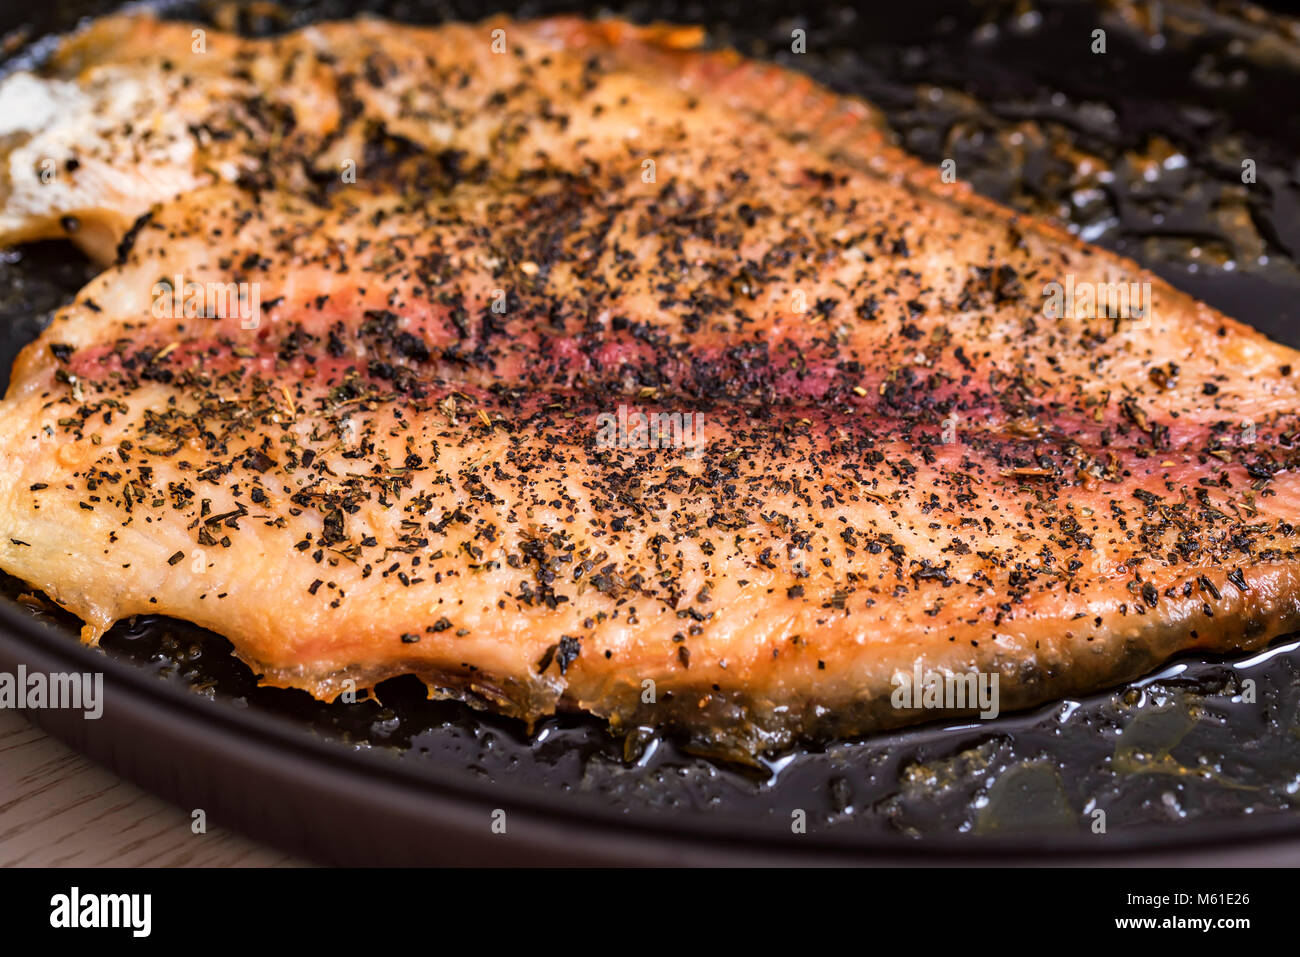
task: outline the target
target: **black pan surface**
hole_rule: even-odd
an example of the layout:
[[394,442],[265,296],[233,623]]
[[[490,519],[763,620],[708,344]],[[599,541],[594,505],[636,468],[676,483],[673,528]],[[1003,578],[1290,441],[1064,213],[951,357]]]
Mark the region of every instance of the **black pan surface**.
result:
[[[571,715],[547,720],[529,738],[518,723],[427,699],[414,678],[386,682],[375,700],[326,706],[299,692],[260,688],[222,638],[181,622],[145,617],[118,624],[95,652],[76,642],[77,622],[11,578],[0,582],[0,668],[105,672],[106,710],[99,722],[56,711],[32,712],[32,719],[115,770],[220,822],[323,861],[359,863],[843,861],[1161,859],[1193,852],[1220,860],[1300,859],[1300,641],[1283,639],[1263,653],[1232,660],[1183,659],[1129,686],[985,722],[930,726],[793,753],[752,772],[687,755],[671,740],[647,734],[616,740],[598,723]],[[1291,345],[1300,345],[1300,26],[1263,13],[1167,2],[1154,22],[1143,4],[912,2],[906,5],[827,6],[807,11],[776,3],[635,3],[614,11],[634,19],[705,23],[712,41],[779,61],[881,105],[905,146],[932,163],[948,159],[983,192],[1018,208],[1056,217],[1087,238],[1140,261],[1180,287]],[[0,258],[0,366],[6,374],[13,356],[92,272],[69,246],[44,243]],[[599,14],[587,4],[355,3],[309,2],[242,10],[207,4],[154,4],[167,12],[264,33],[368,8],[404,20],[476,19],[506,7],[528,16],[561,10]],[[83,1],[0,15],[12,69],[40,59],[47,35],[116,5]],[[790,52],[794,29],[807,31],[807,53]],[[1094,29],[1106,30],[1107,53],[1091,53]],[[1242,183],[1243,161],[1254,163],[1255,183]]]

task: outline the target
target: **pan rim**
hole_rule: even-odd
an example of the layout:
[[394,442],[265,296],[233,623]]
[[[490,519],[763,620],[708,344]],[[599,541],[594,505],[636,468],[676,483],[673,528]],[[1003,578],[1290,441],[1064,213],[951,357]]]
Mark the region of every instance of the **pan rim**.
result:
[[1024,857],[1035,860],[1066,855],[1100,863],[1133,854],[1227,850],[1300,837],[1300,813],[1280,811],[1208,822],[1200,820],[1179,824],[1145,824],[1111,832],[1103,838],[1091,834],[1030,831],[1008,836],[939,834],[913,838],[851,833],[840,829],[796,835],[774,827],[769,834],[700,815],[686,817],[634,811],[626,814],[591,801],[577,807],[554,794],[513,786],[506,780],[480,781],[464,770],[433,763],[412,771],[390,748],[352,750],[333,734],[260,709],[237,709],[225,694],[215,702],[170,683],[113,654],[84,646],[53,623],[40,621],[11,600],[0,601],[0,666],[21,662],[40,671],[99,671],[104,673],[106,705],[115,698],[135,709],[165,716],[212,741],[212,736],[247,756],[268,749],[299,763],[305,762],[353,793],[368,793],[377,807],[429,795],[432,787],[440,800],[518,809],[547,825],[581,829],[603,839],[625,836],[735,852],[759,852],[824,863],[902,856],[932,863],[981,863],[993,858]]

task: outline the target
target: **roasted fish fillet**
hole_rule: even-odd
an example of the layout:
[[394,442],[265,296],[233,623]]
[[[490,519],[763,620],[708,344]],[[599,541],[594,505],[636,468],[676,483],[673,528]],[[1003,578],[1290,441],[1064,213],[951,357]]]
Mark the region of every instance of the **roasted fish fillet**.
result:
[[[374,21],[322,25],[267,42],[206,33],[205,52],[188,52],[194,27],[135,16],[101,20],[63,45],[48,76],[10,78],[0,100],[41,89],[84,110],[10,135],[2,222],[7,242],[66,234],[109,265],[20,357],[0,413],[0,565],[84,619],[87,642],[126,616],[157,613],[191,620],[223,634],[265,682],[328,698],[408,673],[445,695],[532,721],[563,708],[677,732],[698,750],[743,761],[799,743],[924,720],[935,711],[893,693],[914,673],[996,675],[1003,712],[1132,678],[1180,651],[1254,648],[1300,624],[1297,355],[1119,258],[982,199],[890,146],[872,109],[775,67],[697,48],[693,30],[560,19],[418,29]],[[33,180],[41,157],[54,160],[55,184]]]

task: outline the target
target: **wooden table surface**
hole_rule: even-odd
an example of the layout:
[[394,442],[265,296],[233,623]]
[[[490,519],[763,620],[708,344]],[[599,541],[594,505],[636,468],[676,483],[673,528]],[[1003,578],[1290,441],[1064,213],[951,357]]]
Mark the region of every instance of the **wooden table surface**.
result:
[[0,709],[0,866],[299,866],[307,863],[226,830],[210,826],[204,834],[193,834],[190,813],[159,799],[90,761],[33,726],[18,712]]

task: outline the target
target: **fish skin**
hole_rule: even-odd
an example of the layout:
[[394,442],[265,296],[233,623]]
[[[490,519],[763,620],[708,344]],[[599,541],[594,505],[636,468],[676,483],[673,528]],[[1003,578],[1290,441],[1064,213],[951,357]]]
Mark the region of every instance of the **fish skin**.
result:
[[[531,721],[562,708],[591,711],[620,729],[646,725],[681,731],[696,750],[744,761],[764,752],[934,717],[890,702],[896,677],[914,670],[997,672],[1004,712],[1131,679],[1178,652],[1254,648],[1298,626],[1296,353],[1193,300],[1129,262],[977,197],[890,146],[872,109],[773,66],[693,49],[694,31],[564,19],[418,30],[370,21],[318,27],[268,43],[208,34],[220,58],[167,71],[196,76],[177,115],[215,129],[269,116],[258,136],[217,137],[148,189],[92,192],[20,225],[9,241],[73,213],[95,224],[105,269],[19,358],[0,416],[0,565],[86,620],[86,641],[130,614],[167,613],[221,632],[265,682],[329,698],[401,674],[418,674],[431,690]],[[130,17],[97,21],[58,53],[54,80],[111,90],[189,36],[189,27]],[[235,317],[158,317],[154,309],[160,276],[204,283],[257,282],[264,308],[252,329]],[[1044,317],[1042,286],[1070,275],[1078,283],[1149,282],[1154,309],[1142,318]],[[619,408],[701,415],[697,448],[599,448],[598,418]],[[361,156],[377,122],[390,134],[346,190],[320,181],[341,156]],[[134,156],[131,137],[94,136],[77,155]],[[275,82],[309,50],[332,52],[299,83]],[[410,85],[405,101],[364,82],[371,69]],[[523,54],[491,54],[487,36],[499,25]],[[261,134],[277,134],[278,154],[251,157]],[[252,88],[294,111],[249,107]],[[656,159],[656,183],[640,178],[646,157]]]

